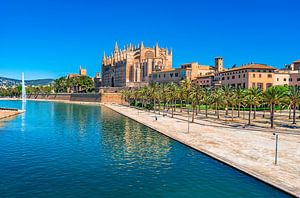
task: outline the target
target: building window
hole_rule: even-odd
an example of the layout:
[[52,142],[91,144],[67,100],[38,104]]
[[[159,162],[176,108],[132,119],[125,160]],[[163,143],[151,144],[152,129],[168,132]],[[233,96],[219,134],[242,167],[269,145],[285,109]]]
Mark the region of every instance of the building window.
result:
[[285,79],[284,77],[283,81],[287,81],[286,77]]
[[263,77],[261,76],[263,75],[259,74],[259,78]]
[[235,79],[235,76],[232,76],[232,79]]
[[245,74],[243,74],[243,78],[245,78]]
[[292,78],[289,78],[289,81],[292,82]]
[[178,73],[175,73],[175,77],[178,77]]
[[300,80],[300,78],[297,78],[298,83]]
[[267,83],[266,86],[268,88],[272,86],[272,83]]
[[263,83],[257,83],[257,87],[260,89],[263,89]]
[[223,78],[222,76],[222,80],[225,80],[224,76]]
[[238,78],[241,78],[241,75],[238,75]]
[[253,81],[252,86],[252,87],[256,87],[254,86],[256,85]]
[[272,74],[268,74],[268,78],[272,78]]
[[279,78],[277,78],[277,81],[279,81]]
[[255,78],[255,74],[253,74],[253,78]]
[[231,79],[229,78],[231,77],[227,77],[227,80]]
[[243,84],[243,88],[246,88],[246,84],[244,82]]

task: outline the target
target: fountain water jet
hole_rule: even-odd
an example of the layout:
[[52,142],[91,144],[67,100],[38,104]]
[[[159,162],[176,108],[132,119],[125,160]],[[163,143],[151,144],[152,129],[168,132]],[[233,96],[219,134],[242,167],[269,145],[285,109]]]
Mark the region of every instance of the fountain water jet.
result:
[[24,71],[22,74],[22,100],[26,100],[26,91],[25,84],[24,75]]

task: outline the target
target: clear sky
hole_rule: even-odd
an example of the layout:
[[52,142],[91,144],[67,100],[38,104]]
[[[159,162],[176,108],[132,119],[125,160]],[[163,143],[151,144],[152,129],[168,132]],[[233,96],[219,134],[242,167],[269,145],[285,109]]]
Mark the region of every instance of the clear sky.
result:
[[235,64],[239,65],[250,62],[265,63],[276,67],[280,67],[295,60],[300,59],[300,17],[299,12],[300,0],[193,0],[175,1],[153,0],[149,1],[117,0],[104,1],[96,0],[35,0],[0,0],[0,76],[20,78],[23,70],[26,74],[27,79],[46,78],[54,78],[71,73],[78,72],[79,65],[86,67],[90,76],[94,76],[96,72],[100,71],[102,55],[104,51],[108,54],[112,52],[115,41],[121,46],[127,43],[132,42],[137,44],[143,39],[145,46],[152,46],[157,41],[161,47],[173,47],[173,67],[177,67],[182,63],[195,61],[200,63],[213,65],[213,57],[218,56],[223,56],[226,68]]

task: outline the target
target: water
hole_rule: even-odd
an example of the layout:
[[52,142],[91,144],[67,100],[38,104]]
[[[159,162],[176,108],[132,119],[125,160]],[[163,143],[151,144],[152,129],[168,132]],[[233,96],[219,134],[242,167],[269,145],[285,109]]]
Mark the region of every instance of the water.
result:
[[[103,107],[88,106],[58,103],[26,101],[26,113],[8,121],[0,121],[0,197],[7,197],[140,197],[259,197],[289,197],[286,194],[236,170],[227,166],[164,136],[140,124]],[[0,101],[0,106],[11,107],[22,109],[22,101]]]

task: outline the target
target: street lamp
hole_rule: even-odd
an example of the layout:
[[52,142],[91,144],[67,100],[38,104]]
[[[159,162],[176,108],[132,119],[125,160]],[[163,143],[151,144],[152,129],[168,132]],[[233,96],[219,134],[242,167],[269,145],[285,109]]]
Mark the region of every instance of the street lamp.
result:
[[274,133],[272,134],[276,137],[275,150],[275,163],[274,161],[275,165],[277,165],[278,151],[278,133]]

